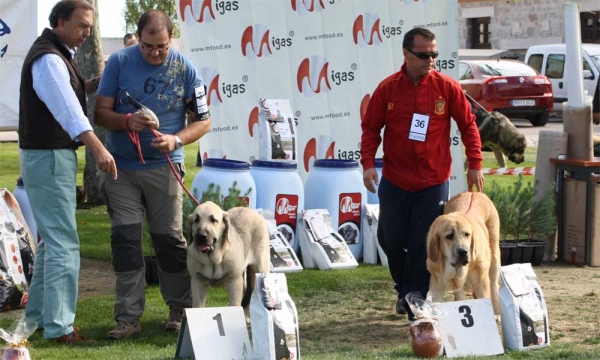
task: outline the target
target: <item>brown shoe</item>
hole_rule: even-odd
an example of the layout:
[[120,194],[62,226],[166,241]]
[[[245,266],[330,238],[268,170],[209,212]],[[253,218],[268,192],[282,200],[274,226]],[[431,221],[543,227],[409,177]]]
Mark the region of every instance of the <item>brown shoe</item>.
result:
[[165,326],[165,331],[170,332],[176,332],[180,331],[181,325],[182,320],[184,315],[184,309],[179,306],[170,306],[170,313],[169,318]]
[[141,325],[139,319],[133,322],[119,321],[114,329],[108,332],[106,336],[110,340],[120,340],[141,334]]
[[57,342],[55,343],[71,345],[72,344],[91,344],[95,343],[95,341],[91,339],[89,339],[79,334],[78,330],[75,330],[69,334],[64,335],[60,337],[56,338],[48,339]]

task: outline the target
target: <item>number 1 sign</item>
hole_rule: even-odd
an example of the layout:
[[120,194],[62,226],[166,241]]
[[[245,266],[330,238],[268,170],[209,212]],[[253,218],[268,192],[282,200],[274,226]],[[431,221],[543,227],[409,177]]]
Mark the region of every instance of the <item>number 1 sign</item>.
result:
[[441,317],[438,321],[443,337],[444,346],[447,358],[472,355],[494,355],[504,353],[493,311],[491,301],[488,297],[483,299],[469,300],[439,303],[435,303],[435,307],[447,315]]
[[210,308],[193,308],[185,309],[186,315],[183,319],[176,350],[175,358],[188,358],[218,360],[222,359],[233,360],[248,360],[253,359],[253,354],[246,325],[245,317],[242,307],[212,307]]

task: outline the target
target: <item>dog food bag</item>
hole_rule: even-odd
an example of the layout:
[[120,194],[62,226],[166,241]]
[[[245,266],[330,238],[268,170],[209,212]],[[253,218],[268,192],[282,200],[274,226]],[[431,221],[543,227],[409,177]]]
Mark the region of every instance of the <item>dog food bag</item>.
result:
[[25,307],[28,297],[28,285],[33,273],[35,246],[35,242],[23,216],[16,198],[6,189],[0,189],[0,311],[7,311],[13,309]]
[[[345,240],[340,234],[333,230],[329,213],[326,209],[309,209],[302,212],[305,241],[301,246],[306,246],[319,270],[348,269],[356,268],[358,264],[348,246]],[[303,249],[302,254],[304,259],[305,252]]]
[[377,235],[379,211],[379,204],[365,204],[365,215],[363,219],[364,244],[363,253],[363,262],[369,264],[378,264],[378,255],[383,266],[388,266],[387,256],[379,244]]
[[501,267],[501,282],[499,292],[502,327],[504,346],[508,349],[526,350],[550,346],[548,315],[545,299],[532,267],[529,263],[508,265]]
[[303,221],[299,221],[297,224],[297,234],[300,247],[300,251],[303,267],[306,269],[316,269],[318,268],[315,262],[312,257],[310,250],[311,242],[310,234],[304,230]]
[[297,133],[293,113],[288,99],[261,99],[259,101],[259,160],[275,160],[290,161],[297,162]]
[[267,360],[292,359],[298,359],[300,355],[299,338],[299,328],[297,310],[293,301],[289,295],[285,275],[280,273],[261,274],[257,274],[255,288],[251,297],[250,306],[250,312],[254,357]]
[[256,209],[265,219],[270,238],[270,268],[271,272],[300,272],[303,268],[293,249],[283,234],[278,229],[274,218],[274,214],[272,211],[263,209]]

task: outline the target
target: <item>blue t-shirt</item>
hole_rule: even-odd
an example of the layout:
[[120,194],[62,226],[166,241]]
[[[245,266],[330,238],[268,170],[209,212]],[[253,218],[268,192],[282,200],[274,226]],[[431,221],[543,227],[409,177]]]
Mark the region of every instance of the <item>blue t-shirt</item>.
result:
[[[131,46],[113,53],[109,58],[101,78],[97,94],[115,99],[114,111],[123,114],[132,113],[136,111],[135,107],[130,103],[124,94],[125,90],[134,98],[153,111],[159,119],[159,126],[158,131],[164,134],[176,134],[185,127],[186,115],[186,99],[190,100],[194,95],[194,87],[205,86],[194,64],[174,49],[170,49],[164,61],[159,65],[151,65],[142,57],[139,46]],[[141,164],[135,147],[125,131],[107,131],[107,140],[106,147],[113,156],[118,167],[129,169],[147,169],[165,166],[167,162],[165,155],[150,145],[155,136],[147,128],[139,132],[142,154],[146,164]],[[168,154],[172,161],[182,163],[184,157],[183,148],[179,148]]]

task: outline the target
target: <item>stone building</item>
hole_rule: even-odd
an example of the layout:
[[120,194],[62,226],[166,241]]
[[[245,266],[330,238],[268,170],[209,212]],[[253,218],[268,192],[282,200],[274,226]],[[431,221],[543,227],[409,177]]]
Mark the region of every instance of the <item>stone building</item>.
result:
[[[459,47],[466,49],[491,49],[514,50],[525,52],[529,46],[565,42],[564,4],[573,0],[458,0],[459,6]],[[582,42],[589,43],[600,43],[600,0],[578,0],[582,33]]]

